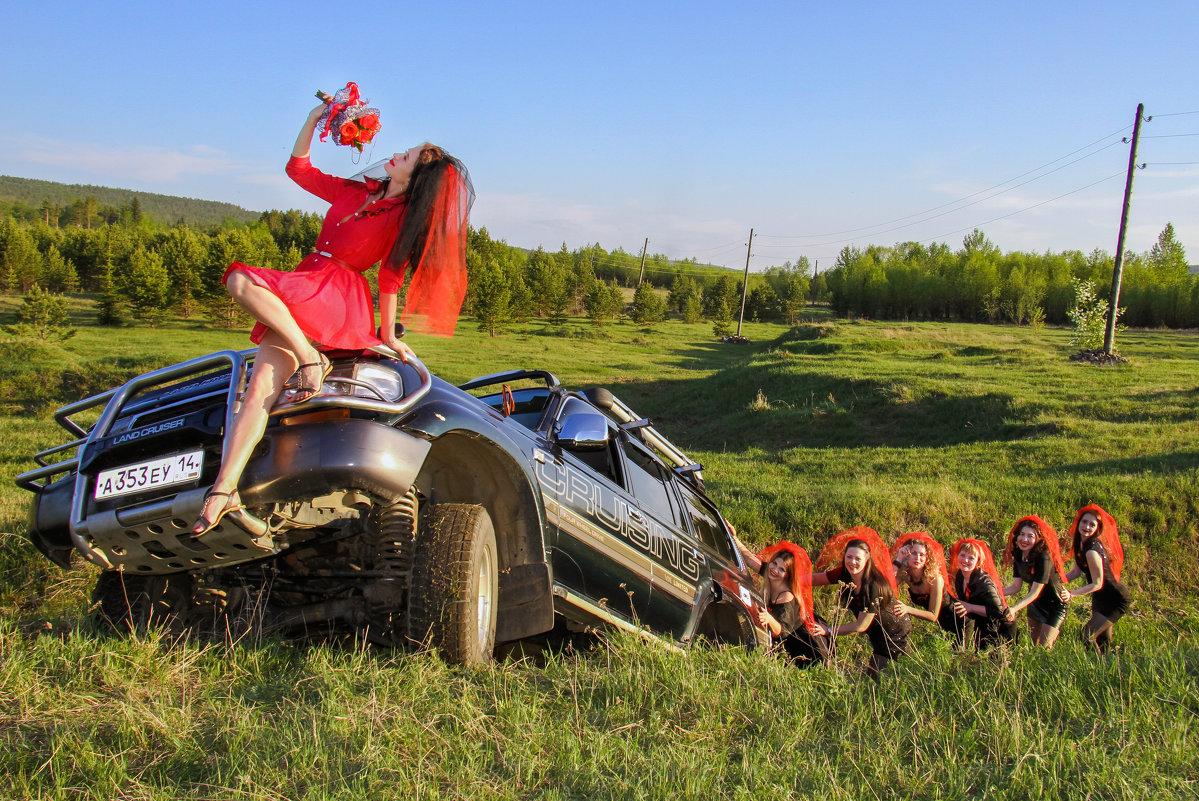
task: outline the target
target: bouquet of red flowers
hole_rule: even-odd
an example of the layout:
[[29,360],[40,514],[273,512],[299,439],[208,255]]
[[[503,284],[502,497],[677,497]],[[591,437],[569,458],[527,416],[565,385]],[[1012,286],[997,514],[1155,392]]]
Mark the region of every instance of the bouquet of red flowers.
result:
[[368,101],[360,99],[358,85],[350,81],[345,87],[332,96],[322,91],[317,91],[316,96],[326,102],[327,108],[318,123],[321,141],[325,141],[331,131],[335,134],[334,144],[350,146],[361,152],[364,144],[369,143],[381,129],[378,109],[367,106]]

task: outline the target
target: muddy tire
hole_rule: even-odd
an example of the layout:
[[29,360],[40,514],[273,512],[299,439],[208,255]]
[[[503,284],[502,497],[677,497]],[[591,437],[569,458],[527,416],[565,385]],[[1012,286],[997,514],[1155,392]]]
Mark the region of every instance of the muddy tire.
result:
[[494,529],[488,513],[482,506],[463,504],[441,504],[434,507],[422,525],[418,538],[409,598],[409,634],[413,640],[438,650],[446,661],[455,664],[484,664],[492,660],[495,643],[499,567]]
[[148,576],[131,575],[115,571],[106,571],[101,574],[93,591],[92,598],[100,623],[121,635],[157,628],[173,633],[181,633],[194,623],[193,606],[195,579],[189,574],[180,574]]

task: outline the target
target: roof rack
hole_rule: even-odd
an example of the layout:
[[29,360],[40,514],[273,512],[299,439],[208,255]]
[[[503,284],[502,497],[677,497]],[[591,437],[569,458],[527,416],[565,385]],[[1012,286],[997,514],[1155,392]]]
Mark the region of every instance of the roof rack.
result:
[[680,476],[693,482],[702,490],[703,486],[702,465],[695,462],[655,429],[648,418],[642,418],[605,388],[594,388],[583,392],[584,396],[594,405],[607,411],[621,423],[621,428],[635,434],[648,445],[654,448]]
[[528,379],[535,379],[543,381],[548,388],[553,389],[560,387],[559,379],[551,373],[541,370],[514,370],[487,375],[476,378],[458,386],[463,392],[493,385]]

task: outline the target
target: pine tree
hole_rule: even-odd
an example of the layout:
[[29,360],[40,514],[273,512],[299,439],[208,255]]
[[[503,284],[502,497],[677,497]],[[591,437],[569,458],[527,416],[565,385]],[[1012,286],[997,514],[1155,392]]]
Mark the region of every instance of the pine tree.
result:
[[728,305],[722,299],[713,314],[713,332],[716,337],[722,337],[728,335],[731,331],[732,315]]
[[1177,240],[1173,224],[1168,222],[1150,251],[1147,261],[1161,281],[1168,283],[1174,282],[1187,278],[1189,274],[1185,250]]
[[472,311],[479,323],[478,329],[494,337],[502,333],[506,324],[510,321],[512,312],[512,294],[507,277],[502,267],[490,260],[485,260],[472,273],[471,280],[474,285],[474,301]]
[[46,287],[53,292],[74,291],[78,285],[78,277],[73,263],[65,259],[55,245],[51,244],[47,250],[43,274]]
[[619,288],[614,279],[610,284],[597,280],[588,294],[584,301],[588,316],[594,325],[601,326],[605,324],[618,314],[623,303]]
[[169,276],[160,255],[139,245],[130,256],[129,278],[126,292],[135,316],[154,325],[160,322],[169,299],[170,287]]
[[97,308],[97,320],[100,325],[111,326],[119,326],[125,323],[123,312],[124,301],[117,292],[113,275],[113,268],[111,260],[106,260],[104,266],[99,285],[100,296]]
[[16,313],[18,324],[6,328],[5,330],[18,336],[36,338],[42,341],[63,341],[74,336],[77,330],[69,325],[69,316],[65,300],[61,295],[44,291],[35,285],[24,298]]
[[34,285],[39,283],[42,277],[43,261],[32,234],[24,227],[12,226],[9,230],[3,254],[3,275],[9,289],[15,288],[24,293],[29,292]]
[[653,289],[652,285],[646,280],[637,287],[630,316],[636,322],[643,325],[658,322],[664,319],[666,311],[666,302]]

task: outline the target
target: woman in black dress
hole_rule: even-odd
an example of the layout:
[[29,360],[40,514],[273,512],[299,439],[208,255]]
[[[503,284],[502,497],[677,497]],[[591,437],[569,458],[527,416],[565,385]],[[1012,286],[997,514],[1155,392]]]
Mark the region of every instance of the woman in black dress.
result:
[[911,532],[901,536],[893,546],[895,575],[898,586],[907,585],[912,606],[897,602],[895,611],[914,617],[937,623],[941,629],[954,635],[956,641],[961,639],[962,623],[953,610],[948,590],[948,578],[943,547],[924,532]]
[[766,610],[760,610],[760,622],[769,629],[775,642],[780,644],[792,664],[798,667],[807,667],[818,663],[827,664],[831,659],[832,638],[827,634],[827,622],[814,612],[810,579],[811,561],[803,548],[786,541],[781,541],[762,551],[757,557],[765,567],[765,573],[769,584],[768,593],[769,600]]
[[812,585],[839,585],[838,602],[856,617],[833,628],[822,627],[833,637],[864,633],[870,639],[872,654],[866,668],[869,675],[875,678],[888,662],[907,652],[911,621],[907,616],[895,614],[897,591],[889,550],[875,531],[867,527],[859,526],[840,533],[826,544],[817,560],[817,570],[832,567],[812,575]]
[[1065,588],[1066,574],[1061,555],[1058,537],[1053,528],[1037,515],[1031,515],[1017,521],[1009,533],[1002,564],[1012,567],[1014,580],[1003,589],[1005,596],[1015,596],[1027,582],[1028,590],[1025,596],[1011,606],[1012,613],[1016,614],[1027,607],[1030,637],[1034,644],[1052,648],[1060,632],[1061,625],[1065,618],[1070,594]]
[[985,649],[997,645],[1015,642],[1017,630],[1012,613],[1001,592],[1001,585],[989,547],[983,542],[974,538],[966,538],[955,543],[951,549],[949,570],[951,578],[950,591],[954,598],[953,604],[955,613],[966,622],[973,624],[972,640],[976,648]]
[[1082,631],[1083,640],[1092,645],[1102,654],[1111,647],[1113,626],[1130,608],[1130,598],[1128,590],[1121,582],[1124,553],[1115,521],[1101,506],[1091,504],[1079,509],[1069,533],[1071,544],[1067,559],[1073,557],[1074,566],[1066,576],[1068,582],[1083,576],[1089,583],[1070,592],[1071,598],[1087,595],[1092,595],[1092,615]]
[[758,610],[760,624],[770,632],[773,644],[787,654],[791,664],[800,667],[808,667],[817,663],[827,664],[831,657],[831,637],[819,627],[827,628],[827,622],[814,612],[810,576],[812,568],[807,552],[801,547],[787,541],[780,541],[755,554],[737,539],[737,544],[748,567],[766,577],[767,584],[764,594],[767,601],[766,608]]

